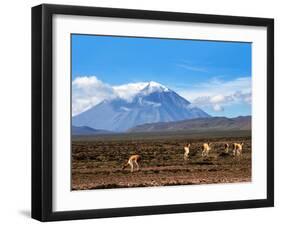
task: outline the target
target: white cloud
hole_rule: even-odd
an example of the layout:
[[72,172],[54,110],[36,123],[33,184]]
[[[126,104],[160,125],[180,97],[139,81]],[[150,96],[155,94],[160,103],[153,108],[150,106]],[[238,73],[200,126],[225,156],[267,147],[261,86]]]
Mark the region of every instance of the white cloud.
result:
[[116,94],[114,90],[110,85],[106,84],[99,80],[94,76],[85,76],[81,77],[78,77],[72,81],[72,115],[75,115],[84,111],[88,109],[106,99],[108,99],[116,97]]
[[225,110],[224,109],[221,105],[217,104],[216,103],[213,107],[213,110],[217,112],[221,112]]
[[223,95],[221,94],[213,96],[205,96],[199,97],[193,100],[192,103],[194,106],[203,107],[211,107],[214,111],[219,112],[224,111],[224,106],[227,106],[233,104],[242,103],[251,104],[251,93],[246,93],[236,92],[230,95]]
[[182,89],[176,90],[179,94],[192,102],[195,99],[199,97],[205,96],[226,95],[230,95],[236,92],[249,93],[251,92],[251,78],[249,77],[241,77],[236,79],[228,81],[225,81],[215,78],[207,82],[202,83],[195,85],[191,85],[193,86]]
[[131,101],[134,96],[148,84],[147,82],[135,83],[131,83],[118,86],[112,86],[101,81],[95,76],[82,76],[74,79],[72,83],[72,116],[76,115],[87,110],[105,100],[111,99],[117,97]]
[[205,68],[191,65],[186,63],[180,63],[182,64],[177,64],[177,66],[185,69],[190,71],[203,72],[207,72],[207,70]]
[[224,111],[225,107],[232,104],[241,103],[251,104],[251,77],[242,77],[229,81],[224,81],[217,79],[212,79],[211,81],[194,86],[188,89],[182,89],[178,91],[180,95],[191,101],[194,106],[203,107],[209,107],[215,111],[219,112]]
[[211,97],[210,102],[215,104],[218,103],[224,102],[226,98],[224,98],[226,97],[220,94],[218,95],[214,95],[216,96]]
[[250,104],[251,104],[252,99],[252,95],[251,92],[247,93],[243,93],[240,91],[236,91],[238,92],[234,93],[234,98],[242,100],[247,103]]
[[131,101],[134,96],[148,84],[147,82],[142,82],[138,83],[131,83],[118,86],[113,86],[113,88],[119,97],[125,99],[129,101]]

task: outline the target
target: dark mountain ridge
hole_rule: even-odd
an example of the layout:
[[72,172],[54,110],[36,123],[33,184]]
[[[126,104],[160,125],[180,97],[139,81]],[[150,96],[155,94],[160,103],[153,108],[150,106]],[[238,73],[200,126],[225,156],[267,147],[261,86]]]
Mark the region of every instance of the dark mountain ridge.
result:
[[104,130],[100,130],[94,129],[90,127],[86,126],[76,127],[78,126],[72,126],[72,135],[90,135],[105,134],[112,133],[112,132]]
[[251,116],[240,116],[235,118],[219,117],[200,118],[187,120],[183,120],[174,122],[166,122],[152,123],[140,125],[132,128],[127,131],[129,132],[161,132],[184,131],[206,131],[210,130],[215,131],[227,130],[225,131],[234,130],[251,130]]

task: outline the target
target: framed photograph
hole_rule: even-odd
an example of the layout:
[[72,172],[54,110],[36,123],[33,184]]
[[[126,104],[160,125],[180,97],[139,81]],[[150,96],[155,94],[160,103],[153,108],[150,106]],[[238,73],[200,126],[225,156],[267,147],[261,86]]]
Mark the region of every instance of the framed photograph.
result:
[[168,12],[42,4],[32,8],[32,217],[41,221],[47,221],[127,216],[246,208],[269,207],[274,206],[274,19]]

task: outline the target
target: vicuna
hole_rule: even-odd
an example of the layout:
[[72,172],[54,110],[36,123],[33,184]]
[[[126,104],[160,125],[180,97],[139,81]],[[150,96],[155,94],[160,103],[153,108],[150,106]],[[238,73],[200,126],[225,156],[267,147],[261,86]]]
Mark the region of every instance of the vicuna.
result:
[[209,152],[211,149],[210,145],[212,144],[210,143],[203,143],[202,157],[208,157],[209,153]]
[[189,155],[190,149],[189,151],[190,145],[190,143],[189,143],[185,145],[184,148],[184,160],[188,160],[189,159]]
[[141,158],[140,155],[133,155],[131,156],[130,156],[129,160],[123,165],[122,170],[126,168],[128,166],[132,167],[131,168],[131,172],[135,171],[134,170],[134,162],[137,167],[137,171],[138,171],[140,167],[139,166],[138,162],[139,162]]
[[242,151],[244,143],[234,143],[233,146],[233,154],[234,156],[238,156],[238,157],[242,155]]

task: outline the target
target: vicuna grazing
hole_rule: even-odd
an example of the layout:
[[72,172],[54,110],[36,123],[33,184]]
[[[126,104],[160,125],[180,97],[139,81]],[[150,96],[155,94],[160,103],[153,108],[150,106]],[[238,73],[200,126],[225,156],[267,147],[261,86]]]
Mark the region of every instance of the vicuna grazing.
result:
[[224,144],[224,149],[225,153],[228,153],[229,151],[229,144],[227,143]]
[[131,168],[131,172],[135,171],[134,170],[134,162],[137,167],[137,171],[139,170],[139,166],[138,162],[139,162],[141,158],[140,155],[133,155],[129,158],[128,162],[123,165],[122,170],[126,168],[128,166],[132,167]]
[[189,155],[190,149],[189,151],[190,145],[190,143],[189,143],[185,145],[184,148],[184,160],[188,160],[189,159]]
[[209,151],[212,149],[210,147],[211,143],[203,143],[203,146],[202,157],[208,157],[209,153]]
[[238,157],[242,155],[242,151],[244,143],[234,143],[233,146],[233,154],[234,156],[238,156]]

